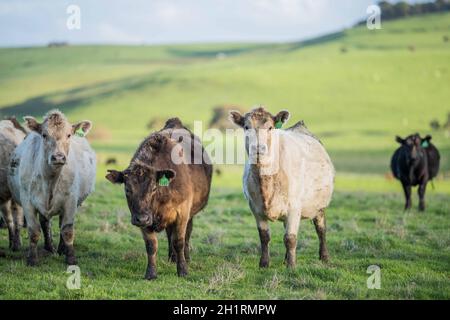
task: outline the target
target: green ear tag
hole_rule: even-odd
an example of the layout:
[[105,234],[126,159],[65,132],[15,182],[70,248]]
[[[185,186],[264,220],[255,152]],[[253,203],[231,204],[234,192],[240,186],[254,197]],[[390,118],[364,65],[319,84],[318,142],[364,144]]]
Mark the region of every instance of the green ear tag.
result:
[[279,122],[278,120],[275,124],[275,128],[277,129],[280,129],[282,127],[283,123],[280,119]]
[[422,142],[421,146],[424,148],[428,148],[429,146],[429,144],[427,140],[426,140]]
[[83,132],[82,128],[80,128],[76,130],[75,134],[80,137],[84,137],[84,130]]
[[159,180],[159,185],[162,186],[166,187],[169,186],[169,180],[164,174]]

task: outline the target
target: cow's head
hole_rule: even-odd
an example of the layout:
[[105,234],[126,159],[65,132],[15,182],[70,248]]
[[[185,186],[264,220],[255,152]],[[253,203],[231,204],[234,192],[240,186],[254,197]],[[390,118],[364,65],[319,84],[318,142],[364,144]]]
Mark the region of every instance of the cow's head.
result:
[[404,139],[396,135],[396,140],[406,151],[407,161],[411,163],[421,159],[424,155],[424,148],[427,148],[429,143],[432,138],[429,134],[425,138],[421,138],[419,134],[417,133],[409,136]]
[[259,163],[264,162],[265,158],[273,156],[273,147],[275,147],[274,138],[274,133],[275,129],[285,123],[289,118],[289,111],[281,111],[274,116],[262,107],[258,107],[242,116],[238,111],[230,111],[230,120],[237,125],[241,127],[245,130],[246,138],[245,144],[248,155]]
[[82,121],[73,125],[70,124],[64,115],[60,111],[54,110],[48,113],[44,118],[44,122],[40,123],[33,117],[29,116],[24,117],[27,127],[31,130],[39,134],[42,140],[42,144],[46,161],[49,166],[54,169],[60,169],[64,164],[65,166],[70,149],[70,141],[75,133],[79,134],[83,133],[83,136],[87,134],[91,128],[92,125],[90,121]]
[[150,152],[157,153],[161,147],[162,140],[158,141],[161,137],[156,135],[154,138],[149,139],[147,145],[141,146],[144,151],[140,157],[143,160],[135,159],[132,161],[127,169],[123,171],[109,170],[106,179],[115,184],[123,184],[128,205],[131,215],[131,223],[136,226],[143,228],[154,225],[155,229],[159,229],[158,223],[161,221],[155,221],[155,214],[159,209],[168,204],[171,200],[171,192],[173,181],[176,175],[175,171],[169,168],[160,168],[164,166],[163,162],[155,161],[155,157]]

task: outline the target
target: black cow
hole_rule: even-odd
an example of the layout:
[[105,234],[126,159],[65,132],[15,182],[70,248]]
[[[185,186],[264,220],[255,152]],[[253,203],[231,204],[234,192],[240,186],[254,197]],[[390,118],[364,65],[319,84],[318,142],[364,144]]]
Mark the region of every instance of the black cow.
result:
[[425,194],[427,182],[435,178],[439,170],[440,156],[438,149],[429,141],[433,138],[428,134],[424,139],[417,133],[403,139],[397,136],[396,141],[401,144],[392,157],[391,162],[391,169],[393,174],[402,184],[404,191],[406,200],[405,209],[406,210],[411,208],[411,190],[412,186],[419,186],[418,190],[419,198],[419,211],[425,211]]

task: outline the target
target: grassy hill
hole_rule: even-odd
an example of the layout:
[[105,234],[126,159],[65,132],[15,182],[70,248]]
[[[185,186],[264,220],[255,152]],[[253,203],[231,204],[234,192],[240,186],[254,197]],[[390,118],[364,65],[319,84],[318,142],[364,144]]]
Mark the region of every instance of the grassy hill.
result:
[[[51,108],[60,108],[74,121],[88,118],[95,123],[90,139],[99,157],[97,192],[90,198],[79,216],[77,228],[77,245],[86,286],[80,291],[70,292],[64,289],[65,276],[61,257],[44,257],[40,271],[28,272],[23,260],[23,252],[11,255],[13,263],[0,259],[0,276],[6,284],[0,287],[0,297],[83,298],[388,298],[450,298],[449,251],[450,138],[442,131],[431,133],[442,154],[442,173],[428,193],[430,208],[425,217],[415,211],[404,215],[400,184],[388,177],[390,156],[397,146],[393,136],[414,133],[430,134],[429,123],[434,118],[444,121],[450,111],[450,43],[443,40],[450,35],[450,14],[436,14],[383,23],[381,30],[370,31],[363,26],[304,42],[274,45],[260,44],[224,44],[161,46],[74,46],[55,48],[32,48],[0,49],[0,114],[5,115],[42,115]],[[261,273],[257,267],[258,238],[252,217],[240,190],[242,166],[222,166],[223,175],[214,177],[214,188],[209,206],[199,217],[194,230],[194,260],[188,280],[176,279],[174,267],[165,261],[165,244],[160,244],[159,265],[162,279],[152,284],[139,280],[145,264],[143,244],[137,230],[130,225],[122,190],[104,183],[105,159],[111,156],[119,158],[118,168],[124,168],[138,144],[150,131],[145,127],[151,119],[177,116],[190,126],[194,120],[210,121],[213,107],[220,104],[234,104],[248,108],[262,103],[274,112],[284,109],[291,111],[290,125],[301,119],[323,141],[337,168],[337,193],[329,211],[329,240],[333,263],[326,268],[316,260],[317,240],[310,223],[304,223],[299,234],[299,268],[291,273],[282,267],[282,224],[273,225],[273,268]],[[366,267],[377,263],[383,267],[383,290],[366,290]],[[0,247],[6,247],[6,232],[0,232]],[[24,278],[29,284],[21,290]]]

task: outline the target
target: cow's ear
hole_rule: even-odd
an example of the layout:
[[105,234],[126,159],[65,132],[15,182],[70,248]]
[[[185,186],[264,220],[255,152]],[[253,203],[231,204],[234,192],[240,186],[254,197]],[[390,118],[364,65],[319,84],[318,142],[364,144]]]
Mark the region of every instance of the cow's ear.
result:
[[157,183],[161,186],[168,186],[171,181],[175,178],[176,174],[175,170],[167,169],[165,170],[160,170],[156,171],[156,177]]
[[149,138],[148,142],[150,146],[153,150],[158,151],[160,150],[164,142],[165,137],[158,133],[153,133]]
[[124,183],[124,173],[120,171],[112,170],[107,170],[108,174],[104,177],[112,183],[116,184],[120,184]]
[[26,116],[22,118],[25,122],[27,127],[31,130],[36,132],[41,133],[42,129],[42,125],[39,123],[37,121],[34,117],[30,116]]
[[398,136],[396,136],[396,142],[398,142],[398,143],[403,145],[405,142],[406,141],[402,138]]
[[230,118],[229,116],[230,121],[239,126],[239,127],[243,127],[245,123],[245,119],[244,116],[241,115],[240,112],[234,110],[229,112],[230,116]]
[[432,140],[432,136],[430,135],[426,135],[425,138],[421,139],[427,141],[428,141],[428,142]]
[[273,117],[274,123],[277,123],[281,122],[283,124],[288,121],[288,120],[290,116],[289,112],[285,110],[281,110],[277,115]]
[[92,127],[92,122],[88,120],[85,120],[72,125],[72,130],[73,134],[74,134],[85,137],[91,129]]

